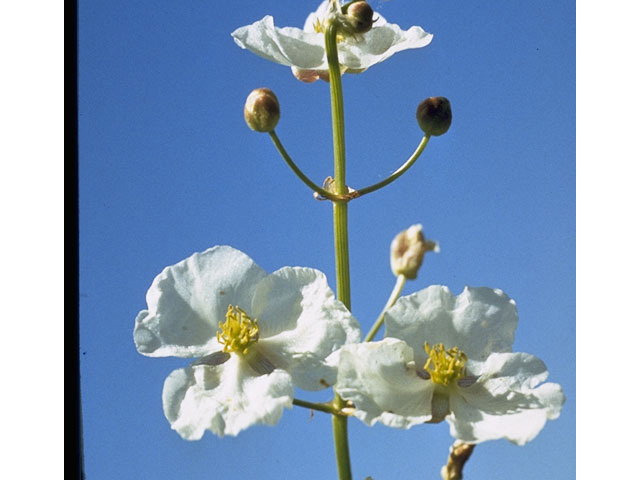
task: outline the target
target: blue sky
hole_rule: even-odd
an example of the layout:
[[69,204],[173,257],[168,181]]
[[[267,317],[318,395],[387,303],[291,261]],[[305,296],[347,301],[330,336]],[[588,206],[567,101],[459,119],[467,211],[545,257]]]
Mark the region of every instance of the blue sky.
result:
[[[316,2],[238,1],[228,4],[208,1],[79,2],[80,337],[86,474],[88,479],[265,478],[334,478],[335,470],[329,417],[297,408],[285,412],[278,427],[253,427],[235,438],[206,435],[200,442],[186,442],[171,430],[161,410],[162,382],[171,371],[188,363],[181,359],[150,359],[137,353],[132,338],[133,322],[153,278],[165,267],[216,244],[229,244],[243,251],[269,272],[286,265],[310,266],[324,271],[335,287],[330,203],[318,202],[288,169],[267,137],[248,130],[241,113],[248,92],[265,85],[278,94],[282,113],[277,132],[293,158],[318,183],[333,171],[328,83],[303,84],[294,79],[288,68],[271,63],[235,46],[229,32],[271,13],[277,25],[301,26]],[[438,241],[442,252],[428,257],[417,279],[407,284],[405,295],[432,284],[445,284],[458,294],[465,285],[499,287],[517,301],[520,319],[513,350],[535,354],[547,363],[551,381],[562,383],[567,399],[562,415],[524,448],[500,440],[478,446],[465,470],[467,478],[572,478],[575,468],[575,4],[570,2],[451,2],[397,0],[371,3],[389,21],[405,28],[418,24],[435,36],[425,49],[402,52],[362,74],[344,76],[348,183],[357,188],[379,181],[405,161],[421,139],[414,115],[417,104],[427,96],[444,95],[452,102],[453,124],[448,134],[434,139],[408,174],[386,188],[349,204],[353,312],[367,331],[395,283],[388,264],[388,245],[396,233],[414,223],[423,223],[427,236]],[[402,431],[377,426],[370,428],[352,419],[350,433],[354,478],[436,478],[451,442],[446,424]],[[329,391],[300,398],[330,399]]]

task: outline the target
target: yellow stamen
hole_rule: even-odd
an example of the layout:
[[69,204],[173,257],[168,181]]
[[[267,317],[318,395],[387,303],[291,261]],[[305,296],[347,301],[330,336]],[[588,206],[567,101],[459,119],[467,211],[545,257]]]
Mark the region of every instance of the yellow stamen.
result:
[[223,345],[223,351],[229,353],[235,353],[245,355],[249,352],[249,347],[257,341],[259,337],[259,329],[257,321],[249,317],[244,310],[236,306],[229,305],[226,315],[226,322],[219,322],[219,327],[220,331],[217,334],[217,341]]
[[467,356],[458,347],[454,347],[447,350],[441,342],[431,347],[427,341],[425,344],[425,350],[429,358],[423,367],[430,375],[432,381],[442,385],[447,386],[452,382],[460,379],[465,376],[465,365],[467,360]]
[[313,25],[313,27],[316,33],[323,33],[325,32],[325,28],[324,21],[321,21],[320,18],[317,18]]

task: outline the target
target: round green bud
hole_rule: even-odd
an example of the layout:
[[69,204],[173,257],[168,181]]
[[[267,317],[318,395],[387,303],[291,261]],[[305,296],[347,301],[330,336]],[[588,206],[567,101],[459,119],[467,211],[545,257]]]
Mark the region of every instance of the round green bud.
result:
[[368,32],[372,27],[374,22],[373,19],[373,10],[366,1],[356,1],[348,5],[346,13],[350,26],[355,34],[362,34]]
[[425,134],[432,136],[438,136],[447,132],[452,122],[452,114],[450,102],[446,97],[430,97],[421,102],[418,107],[416,113],[416,117],[419,125]]
[[280,109],[278,100],[274,92],[267,88],[257,88],[252,91],[247,98],[244,108],[244,117],[247,124],[252,130],[260,132],[271,132],[275,129],[280,117]]

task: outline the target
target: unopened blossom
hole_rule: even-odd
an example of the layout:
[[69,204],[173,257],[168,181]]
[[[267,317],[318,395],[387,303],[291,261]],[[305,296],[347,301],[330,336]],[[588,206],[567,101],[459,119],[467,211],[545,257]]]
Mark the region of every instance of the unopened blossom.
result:
[[141,311],[135,320],[134,339],[138,352],[152,357],[175,356],[195,359],[190,366],[173,371],[165,381],[162,397],[164,413],[174,430],[187,440],[199,440],[207,429],[218,435],[237,435],[241,430],[258,423],[272,425],[278,422],[285,407],[292,408],[294,385],[307,390],[320,390],[335,383],[336,369],[326,358],[345,343],[359,341],[360,332],[357,323],[342,303],[336,300],[323,273],[310,268],[284,267],[269,275],[244,253],[227,246],[216,246],[164,269],[154,280],[147,294],[147,309]]
[[422,232],[422,225],[415,224],[395,236],[390,247],[390,262],[392,271],[396,276],[403,275],[409,279],[415,279],[422,264],[425,253],[431,251],[439,252],[439,248],[437,243],[425,238]]
[[445,97],[429,97],[421,102],[417,107],[416,116],[417,121],[420,127],[427,136],[438,136],[442,135],[448,131],[452,122],[452,113],[450,101]]
[[379,422],[391,427],[406,428],[425,422],[439,422],[446,419],[452,436],[466,443],[474,443],[503,438],[519,445],[525,444],[538,434],[548,420],[559,417],[564,398],[561,387],[554,383],[544,383],[549,373],[541,360],[530,354],[510,352],[518,319],[515,303],[501,291],[484,288],[466,288],[457,298],[444,286],[432,286],[400,299],[387,313],[385,339],[379,342],[345,345],[340,352],[339,369],[336,391],[345,399],[354,402],[356,416],[369,425]]
[[244,119],[248,126],[253,130],[259,132],[272,132],[278,123],[280,118],[280,107],[277,97],[273,91],[265,87],[261,87],[253,90],[248,96],[244,108]]
[[[330,18],[336,18],[347,26],[350,20],[349,16],[342,14],[337,2],[323,1],[315,12],[310,14],[304,24],[303,29],[292,27],[276,27],[272,16],[268,15],[253,24],[236,29],[232,34],[236,44],[264,58],[291,68],[297,79],[308,83],[313,82],[320,78],[328,81],[328,65],[325,49],[324,31]],[[397,25],[389,23],[378,13],[374,11],[372,28],[364,33],[347,34],[339,35],[337,46],[339,62],[343,73],[360,73],[372,66],[385,60],[399,51],[424,47],[431,42],[433,35],[416,26],[403,30]]]

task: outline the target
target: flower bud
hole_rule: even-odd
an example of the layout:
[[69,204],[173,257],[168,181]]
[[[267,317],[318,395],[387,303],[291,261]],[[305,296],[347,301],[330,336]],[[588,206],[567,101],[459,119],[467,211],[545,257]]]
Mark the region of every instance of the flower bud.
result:
[[431,251],[439,252],[439,248],[437,243],[424,238],[422,231],[422,225],[416,224],[401,232],[394,238],[391,244],[391,269],[396,276],[403,275],[408,279],[415,279],[423,261],[423,258],[426,252]]
[[372,27],[374,22],[373,19],[373,10],[366,1],[356,1],[349,4],[346,11],[346,19],[350,26],[353,33],[360,34],[368,32]]
[[260,132],[271,132],[275,129],[280,117],[280,109],[278,100],[275,94],[269,88],[257,88],[252,91],[247,98],[244,108],[244,117],[247,124],[252,130]]
[[438,136],[447,132],[451,124],[452,118],[451,106],[449,100],[444,97],[430,97],[421,102],[417,108],[416,117],[419,125],[425,134],[432,136]]

